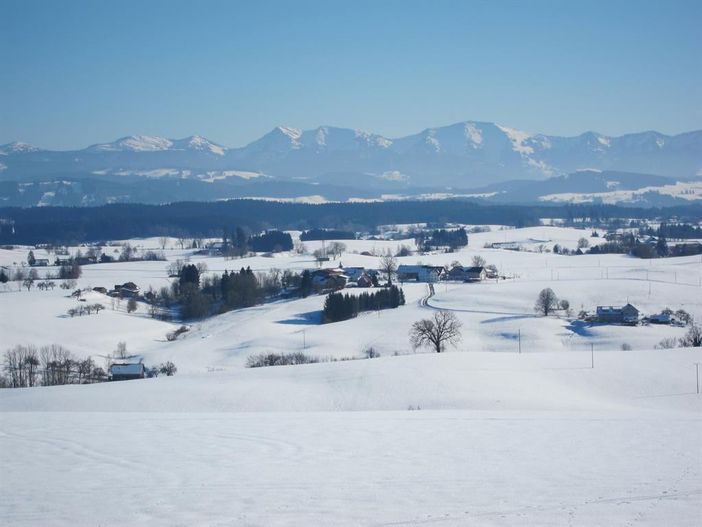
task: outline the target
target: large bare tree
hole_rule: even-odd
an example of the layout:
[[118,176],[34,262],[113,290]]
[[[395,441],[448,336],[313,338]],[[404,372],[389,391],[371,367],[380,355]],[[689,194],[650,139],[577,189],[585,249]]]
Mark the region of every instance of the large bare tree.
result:
[[544,288],[538,295],[534,308],[537,313],[547,316],[553,311],[557,310],[559,306],[559,302],[558,298],[553,290],[549,288]]
[[397,260],[389,251],[380,258],[379,270],[387,276],[387,281],[388,285],[392,285],[392,278],[393,274],[397,271]]
[[438,353],[444,350],[446,344],[456,345],[461,340],[461,329],[462,325],[453,312],[445,311],[437,311],[431,319],[423,319],[414,323],[410,333],[410,341],[415,348],[423,346],[430,346]]

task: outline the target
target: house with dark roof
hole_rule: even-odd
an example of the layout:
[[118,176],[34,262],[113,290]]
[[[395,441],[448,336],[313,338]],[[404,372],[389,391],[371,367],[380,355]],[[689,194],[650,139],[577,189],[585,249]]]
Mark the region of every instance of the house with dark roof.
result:
[[444,275],[446,269],[442,266],[420,265],[400,265],[397,270],[397,277],[400,282],[414,281],[419,282],[433,283],[439,281]]
[[127,282],[123,284],[117,284],[114,286],[114,290],[110,292],[111,296],[118,296],[124,298],[138,298],[140,293],[140,289],[135,283],[131,282]]
[[344,269],[336,268],[327,268],[323,269],[318,269],[310,272],[313,288],[320,293],[322,291],[337,290],[345,288],[349,280],[348,276],[344,273]]
[[482,266],[464,267],[460,265],[456,265],[447,273],[447,279],[451,280],[468,282],[472,282],[484,280],[488,277],[488,274],[486,268]]
[[620,307],[614,306],[598,306],[597,309],[596,318],[598,322],[608,323],[631,324],[637,324],[639,320],[640,311],[631,304],[627,303],[626,305]]

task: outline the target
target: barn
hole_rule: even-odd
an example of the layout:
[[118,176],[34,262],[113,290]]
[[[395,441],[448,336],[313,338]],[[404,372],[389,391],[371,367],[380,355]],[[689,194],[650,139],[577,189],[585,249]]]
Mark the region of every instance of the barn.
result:
[[145,369],[143,363],[126,363],[122,362],[120,363],[113,363],[110,367],[110,380],[115,381],[127,380],[142,379],[145,377]]

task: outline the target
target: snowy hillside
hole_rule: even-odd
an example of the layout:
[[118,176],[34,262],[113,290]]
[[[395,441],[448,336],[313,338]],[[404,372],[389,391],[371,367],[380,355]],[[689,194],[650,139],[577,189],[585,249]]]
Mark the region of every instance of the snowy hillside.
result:
[[[0,289],[0,330],[4,345],[61,343],[79,357],[92,356],[98,364],[122,342],[148,365],[170,360],[178,366],[177,376],[123,382],[0,390],[0,515],[7,525],[103,525],[241,524],[246,525],[493,525],[594,525],[606,518],[608,524],[693,526],[697,523],[702,472],[698,444],[702,429],[702,398],[695,393],[695,362],[702,362],[701,348],[654,349],[661,340],[682,337],[686,328],[660,325],[638,326],[588,325],[567,316],[537,317],[532,306],[539,291],[549,286],[577,310],[631,302],[644,313],[683,309],[702,321],[702,264],[699,257],[640,260],[621,255],[565,256],[535,251],[556,244],[573,249],[589,231],[552,227],[502,229],[494,225],[491,232],[471,234],[469,246],[455,253],[403,256],[398,263],[449,265],[453,259],[467,264],[477,255],[496,265],[507,280],[437,284],[433,296],[425,283],[403,283],[407,305],[329,324],[319,324],[324,296],[277,301],[192,322],[185,336],[170,342],[164,336],[181,324],[151,319],[143,302],[134,313],[97,291],[86,294],[86,303],[102,302],[107,308],[98,315],[70,317],[65,313],[78,302],[61,289],[20,291],[13,282]],[[105,287],[133,280],[143,290],[168,286],[167,261],[84,265],[78,287]],[[285,253],[234,259],[197,255],[170,239],[165,250],[167,258],[206,264],[210,274],[242,268],[300,270],[316,266],[310,254]],[[463,340],[442,354],[412,349],[407,335],[413,322],[433,315],[438,309],[453,312],[463,325]],[[343,240],[348,249],[329,265],[377,267],[381,253],[415,243],[410,240]],[[245,360],[256,353],[304,351],[323,360],[316,364],[248,369]],[[0,265],[11,267],[26,259],[27,248],[0,249]],[[159,239],[129,240],[136,247],[159,250]],[[520,245],[522,252],[484,247],[494,242]],[[321,247],[322,242],[305,242],[308,253]],[[362,359],[371,346],[381,357]]]

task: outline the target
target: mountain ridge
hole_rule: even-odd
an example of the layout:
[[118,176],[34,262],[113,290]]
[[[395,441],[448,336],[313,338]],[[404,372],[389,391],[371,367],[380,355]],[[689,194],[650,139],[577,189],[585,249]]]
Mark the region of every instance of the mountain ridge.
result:
[[280,125],[263,136],[241,147],[229,148],[197,135],[179,139],[142,135],[125,136],[108,143],[98,143],[79,150],[53,151],[18,142],[0,146],[0,181],[34,179],[60,172],[93,172],[97,174],[120,170],[188,169],[207,170],[235,170],[261,173],[282,179],[324,180],[326,174],[344,172],[379,176],[392,174],[414,185],[476,186],[516,179],[543,179],[585,169],[614,170],[648,173],[677,178],[702,175],[702,129],[669,136],[652,130],[611,137],[591,130],[575,136],[559,136],[527,132],[499,124],[481,121],[463,121],[445,126],[426,128],[414,134],[393,138],[357,129],[323,126],[307,130]]

